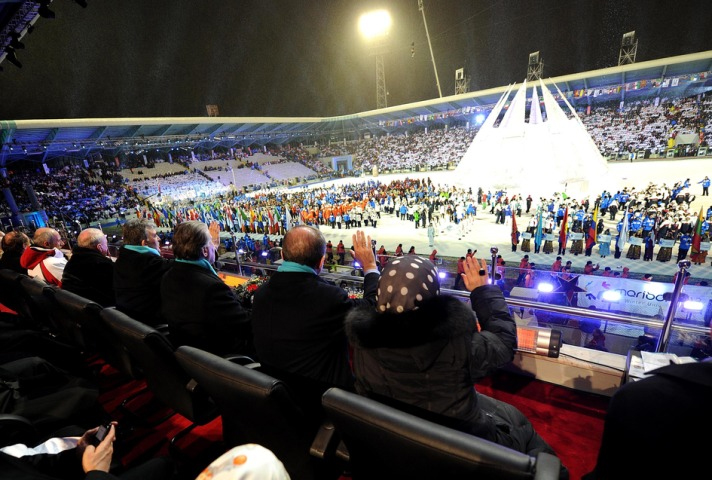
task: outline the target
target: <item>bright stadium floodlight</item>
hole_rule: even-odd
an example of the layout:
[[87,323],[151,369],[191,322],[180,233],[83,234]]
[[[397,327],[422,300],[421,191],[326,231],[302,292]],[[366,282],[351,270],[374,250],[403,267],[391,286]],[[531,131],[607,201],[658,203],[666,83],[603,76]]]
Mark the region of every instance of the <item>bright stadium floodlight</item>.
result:
[[547,283],[541,282],[543,283],[539,283],[537,288],[539,292],[545,293],[549,293],[553,292],[554,288],[554,287],[551,283]]
[[359,20],[359,30],[365,38],[370,39],[382,36],[387,35],[392,24],[392,20],[388,11],[384,10],[378,10],[363,14]]
[[377,10],[362,15],[359,20],[359,29],[364,38],[371,43],[371,55],[375,56],[376,64],[376,109],[387,108],[387,94],[384,63],[385,45],[392,22],[389,12],[385,10]]

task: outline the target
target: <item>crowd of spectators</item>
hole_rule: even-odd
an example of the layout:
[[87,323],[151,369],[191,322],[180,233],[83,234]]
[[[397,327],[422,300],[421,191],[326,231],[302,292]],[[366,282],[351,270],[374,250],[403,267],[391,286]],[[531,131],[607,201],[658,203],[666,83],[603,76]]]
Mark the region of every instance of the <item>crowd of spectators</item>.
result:
[[[250,168],[261,168],[258,160],[250,161],[256,153],[271,155],[269,163],[297,162],[315,173],[292,179],[267,178],[264,184],[255,186],[266,192],[293,185],[298,181],[304,183],[340,176],[325,159],[335,155],[353,155],[353,173],[370,172],[375,165],[381,172],[437,169],[458,164],[477,132],[477,127],[453,126],[376,136],[355,141],[309,147],[289,145],[253,150],[242,148],[207,153],[173,154],[170,160],[176,170],[171,173],[158,173],[164,160],[134,155],[126,158],[120,167],[130,167],[135,175],[137,169],[142,173],[130,180],[117,177],[119,166],[102,163],[101,169],[92,164],[89,169],[79,165],[49,166],[49,174],[39,168],[8,170],[7,180],[21,212],[32,211],[35,207],[25,188],[25,184],[32,184],[41,207],[50,215],[88,223],[121,216],[127,209],[135,208],[148,199],[153,204],[165,205],[170,208],[195,199],[208,201],[229,195],[229,182],[214,180],[211,174],[216,168],[227,169],[215,160]],[[633,101],[620,109],[620,105],[604,105],[593,108],[589,115],[582,113],[582,120],[603,153],[643,149],[660,154],[674,136],[697,132],[702,137],[712,123],[710,111],[711,100],[703,95],[685,98]],[[481,198],[472,203],[467,198],[459,198],[457,202],[451,202],[450,209],[436,209],[434,218],[428,214],[428,221],[454,214],[455,221],[460,214],[457,207],[466,212],[470,203],[482,204]],[[9,216],[9,207],[3,204],[3,216]],[[401,198],[397,205],[399,211],[404,202]],[[418,209],[418,218],[423,219],[423,212]],[[266,194],[276,199],[279,194]],[[661,192],[652,192],[652,199]],[[492,208],[488,202],[484,208]],[[645,192],[630,192],[637,195]]]
[[621,110],[619,103],[600,105],[592,108],[590,114],[581,113],[580,118],[601,152],[605,156],[644,150],[649,154],[662,155],[668,147],[671,140],[682,134],[698,134],[702,132],[702,147],[707,144],[704,138],[705,134],[712,133],[712,99],[693,97],[683,98],[644,99],[626,103]]

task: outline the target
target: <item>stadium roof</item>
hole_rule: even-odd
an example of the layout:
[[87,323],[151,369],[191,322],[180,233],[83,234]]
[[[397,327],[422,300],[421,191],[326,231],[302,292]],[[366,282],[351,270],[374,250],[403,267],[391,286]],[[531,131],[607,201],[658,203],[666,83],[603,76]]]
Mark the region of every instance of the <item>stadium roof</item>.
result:
[[[152,150],[188,149],[209,150],[218,147],[230,148],[257,145],[295,143],[312,144],[355,139],[368,135],[378,135],[421,126],[459,121],[475,121],[476,114],[489,111],[508,87],[501,87],[336,117],[315,118],[269,117],[95,118],[43,120],[0,120],[0,168],[19,160],[44,162],[59,158],[95,158],[99,155],[108,155],[110,159],[121,153],[139,154]],[[701,52],[546,79],[544,83],[560,102],[557,87],[574,107],[663,96],[690,96],[712,89],[712,51]]]

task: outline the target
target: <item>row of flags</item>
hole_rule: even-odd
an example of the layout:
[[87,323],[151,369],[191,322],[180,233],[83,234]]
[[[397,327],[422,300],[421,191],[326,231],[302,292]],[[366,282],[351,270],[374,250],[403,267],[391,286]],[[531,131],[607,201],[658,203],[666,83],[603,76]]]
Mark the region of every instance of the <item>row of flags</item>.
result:
[[[245,208],[217,201],[213,203],[201,203],[191,207],[182,207],[168,208],[164,206],[158,207],[150,205],[144,208],[136,207],[138,217],[152,219],[157,226],[166,225],[172,227],[183,221],[199,220],[205,223],[218,222],[223,232],[228,227],[232,230],[246,231],[256,223],[261,223],[271,231],[276,233],[282,223],[282,206],[262,206]],[[289,209],[284,209],[288,220],[285,229],[289,229],[290,219]]]

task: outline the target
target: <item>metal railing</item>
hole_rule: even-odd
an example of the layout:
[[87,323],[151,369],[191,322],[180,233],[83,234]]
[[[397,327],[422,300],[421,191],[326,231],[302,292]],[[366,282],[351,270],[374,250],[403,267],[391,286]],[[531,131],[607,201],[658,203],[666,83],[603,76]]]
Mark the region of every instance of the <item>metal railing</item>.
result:
[[[652,332],[658,333],[656,338],[652,338],[655,352],[665,352],[669,349],[673,329],[679,334],[687,334],[691,338],[698,336],[703,337],[709,333],[708,329],[701,326],[674,322],[682,294],[685,274],[690,265],[688,261],[678,263],[679,270],[670,299],[670,306],[662,319],[630,314],[616,313],[609,311],[553,304],[521,298],[506,297],[506,301],[511,310],[542,312],[574,318],[597,321],[606,325],[603,329],[605,333],[610,325],[622,325],[637,327],[648,335]],[[274,264],[241,261],[240,254],[236,252],[236,261],[223,261],[223,269],[232,271],[242,276],[256,274],[268,276],[279,267]],[[339,286],[344,281],[349,288],[362,289],[363,277],[349,273],[328,272],[324,271],[319,275]],[[441,288],[442,292],[469,302],[469,292],[445,288]],[[491,278],[496,278],[496,258],[498,250],[495,246],[491,248],[492,264]],[[351,270],[362,274],[359,270],[351,267]],[[615,352],[626,355],[627,351]],[[547,325],[553,329],[557,326]],[[679,340],[677,346],[682,346]],[[683,345],[688,348],[692,345]]]

